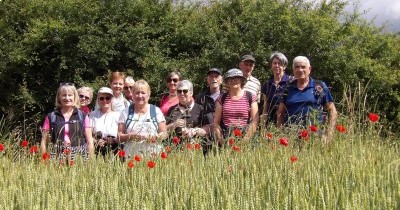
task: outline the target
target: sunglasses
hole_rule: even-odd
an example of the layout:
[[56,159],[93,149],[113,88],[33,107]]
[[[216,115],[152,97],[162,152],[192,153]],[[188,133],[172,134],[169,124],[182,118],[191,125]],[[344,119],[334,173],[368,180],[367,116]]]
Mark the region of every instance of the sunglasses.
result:
[[111,97],[107,96],[108,97],[99,97],[100,102],[101,101],[106,100],[107,101],[111,100]]
[[167,82],[170,83],[173,81],[175,83],[179,82],[179,79],[175,78],[173,79],[169,78],[168,77]]
[[74,83],[60,83],[60,87],[63,86],[74,86]]
[[188,89],[184,89],[182,90],[177,90],[177,93],[180,94],[184,93],[185,94],[189,92],[189,90]]
[[79,95],[80,98],[83,99],[88,100],[91,99],[87,96],[83,95]]
[[133,86],[126,86],[122,88],[125,90],[132,90],[133,88]]

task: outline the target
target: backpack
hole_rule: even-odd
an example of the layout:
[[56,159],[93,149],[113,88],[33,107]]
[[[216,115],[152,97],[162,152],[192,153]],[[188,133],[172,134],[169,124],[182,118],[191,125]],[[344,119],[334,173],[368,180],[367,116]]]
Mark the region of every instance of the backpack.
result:
[[[56,111],[51,111],[53,112],[49,113],[48,117],[50,121],[50,128],[52,132],[52,142],[55,143],[57,141],[55,136],[53,133],[55,128],[57,123],[63,124],[70,123],[74,124],[76,120],[73,120],[69,122],[57,122],[57,118],[55,112]],[[84,125],[85,113],[79,109],[77,109],[78,119],[81,130],[83,131]]]
[[[128,128],[130,124],[133,120],[134,116],[134,105],[132,102],[129,106],[128,111],[128,116],[125,123],[126,127],[126,129]],[[152,104],[150,104],[150,117],[152,122],[157,129],[158,127],[158,122],[156,116],[156,106]]]

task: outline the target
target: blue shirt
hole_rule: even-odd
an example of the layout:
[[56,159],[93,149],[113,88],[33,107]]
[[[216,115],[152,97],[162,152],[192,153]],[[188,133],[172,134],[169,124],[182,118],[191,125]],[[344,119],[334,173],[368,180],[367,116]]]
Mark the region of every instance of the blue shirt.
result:
[[297,86],[297,80],[290,82],[286,90],[287,94],[283,94],[281,102],[285,104],[287,112],[287,116],[285,121],[291,124],[293,123],[302,124],[304,125],[310,123],[314,124],[316,120],[320,122],[324,122],[323,110],[323,106],[330,102],[333,102],[333,98],[326,84],[322,81],[318,81],[318,82],[310,77],[309,83],[303,90],[299,90]]

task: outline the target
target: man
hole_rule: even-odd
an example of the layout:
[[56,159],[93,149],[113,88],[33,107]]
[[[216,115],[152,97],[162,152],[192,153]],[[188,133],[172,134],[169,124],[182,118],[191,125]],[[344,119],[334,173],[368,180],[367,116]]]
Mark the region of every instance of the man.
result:
[[252,76],[252,73],[255,67],[255,58],[251,55],[243,55],[241,61],[239,64],[239,67],[242,72],[244,77],[248,79],[243,89],[248,91],[257,96],[257,100],[259,104],[260,100],[260,95],[261,85],[260,81],[256,78]]
[[[311,67],[309,60],[303,56],[298,56],[293,61],[293,73],[296,79],[288,84],[279,104],[277,115],[277,126],[281,128],[284,123],[289,124],[295,124],[299,126],[306,127],[320,123],[328,123],[328,136],[332,135],[336,121],[337,113],[330,90],[323,81],[317,80],[310,77]],[[328,115],[326,120],[326,112]]]
[[[206,119],[204,120],[210,124],[213,123],[213,119],[215,110],[215,102],[221,93],[220,88],[222,81],[222,72],[220,69],[216,68],[211,68],[207,73],[207,82],[209,87],[208,89],[201,92],[196,96],[195,102],[203,107],[203,112]],[[213,133],[215,132],[210,131],[209,141],[205,142],[203,142],[203,152],[206,156],[207,153],[211,148],[214,138]]]

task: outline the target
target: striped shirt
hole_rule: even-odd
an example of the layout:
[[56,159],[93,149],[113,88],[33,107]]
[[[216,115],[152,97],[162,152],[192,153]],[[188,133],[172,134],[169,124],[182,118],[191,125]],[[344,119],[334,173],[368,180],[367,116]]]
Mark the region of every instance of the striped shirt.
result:
[[[250,105],[247,99],[246,93],[244,93],[242,97],[240,99],[236,100],[232,100],[228,92],[223,105],[222,102],[222,94],[220,95],[218,99],[217,98],[218,103],[222,104],[222,122],[228,127],[233,126],[244,126],[247,124],[249,116]],[[257,100],[256,96],[252,94],[252,102],[257,102]]]

